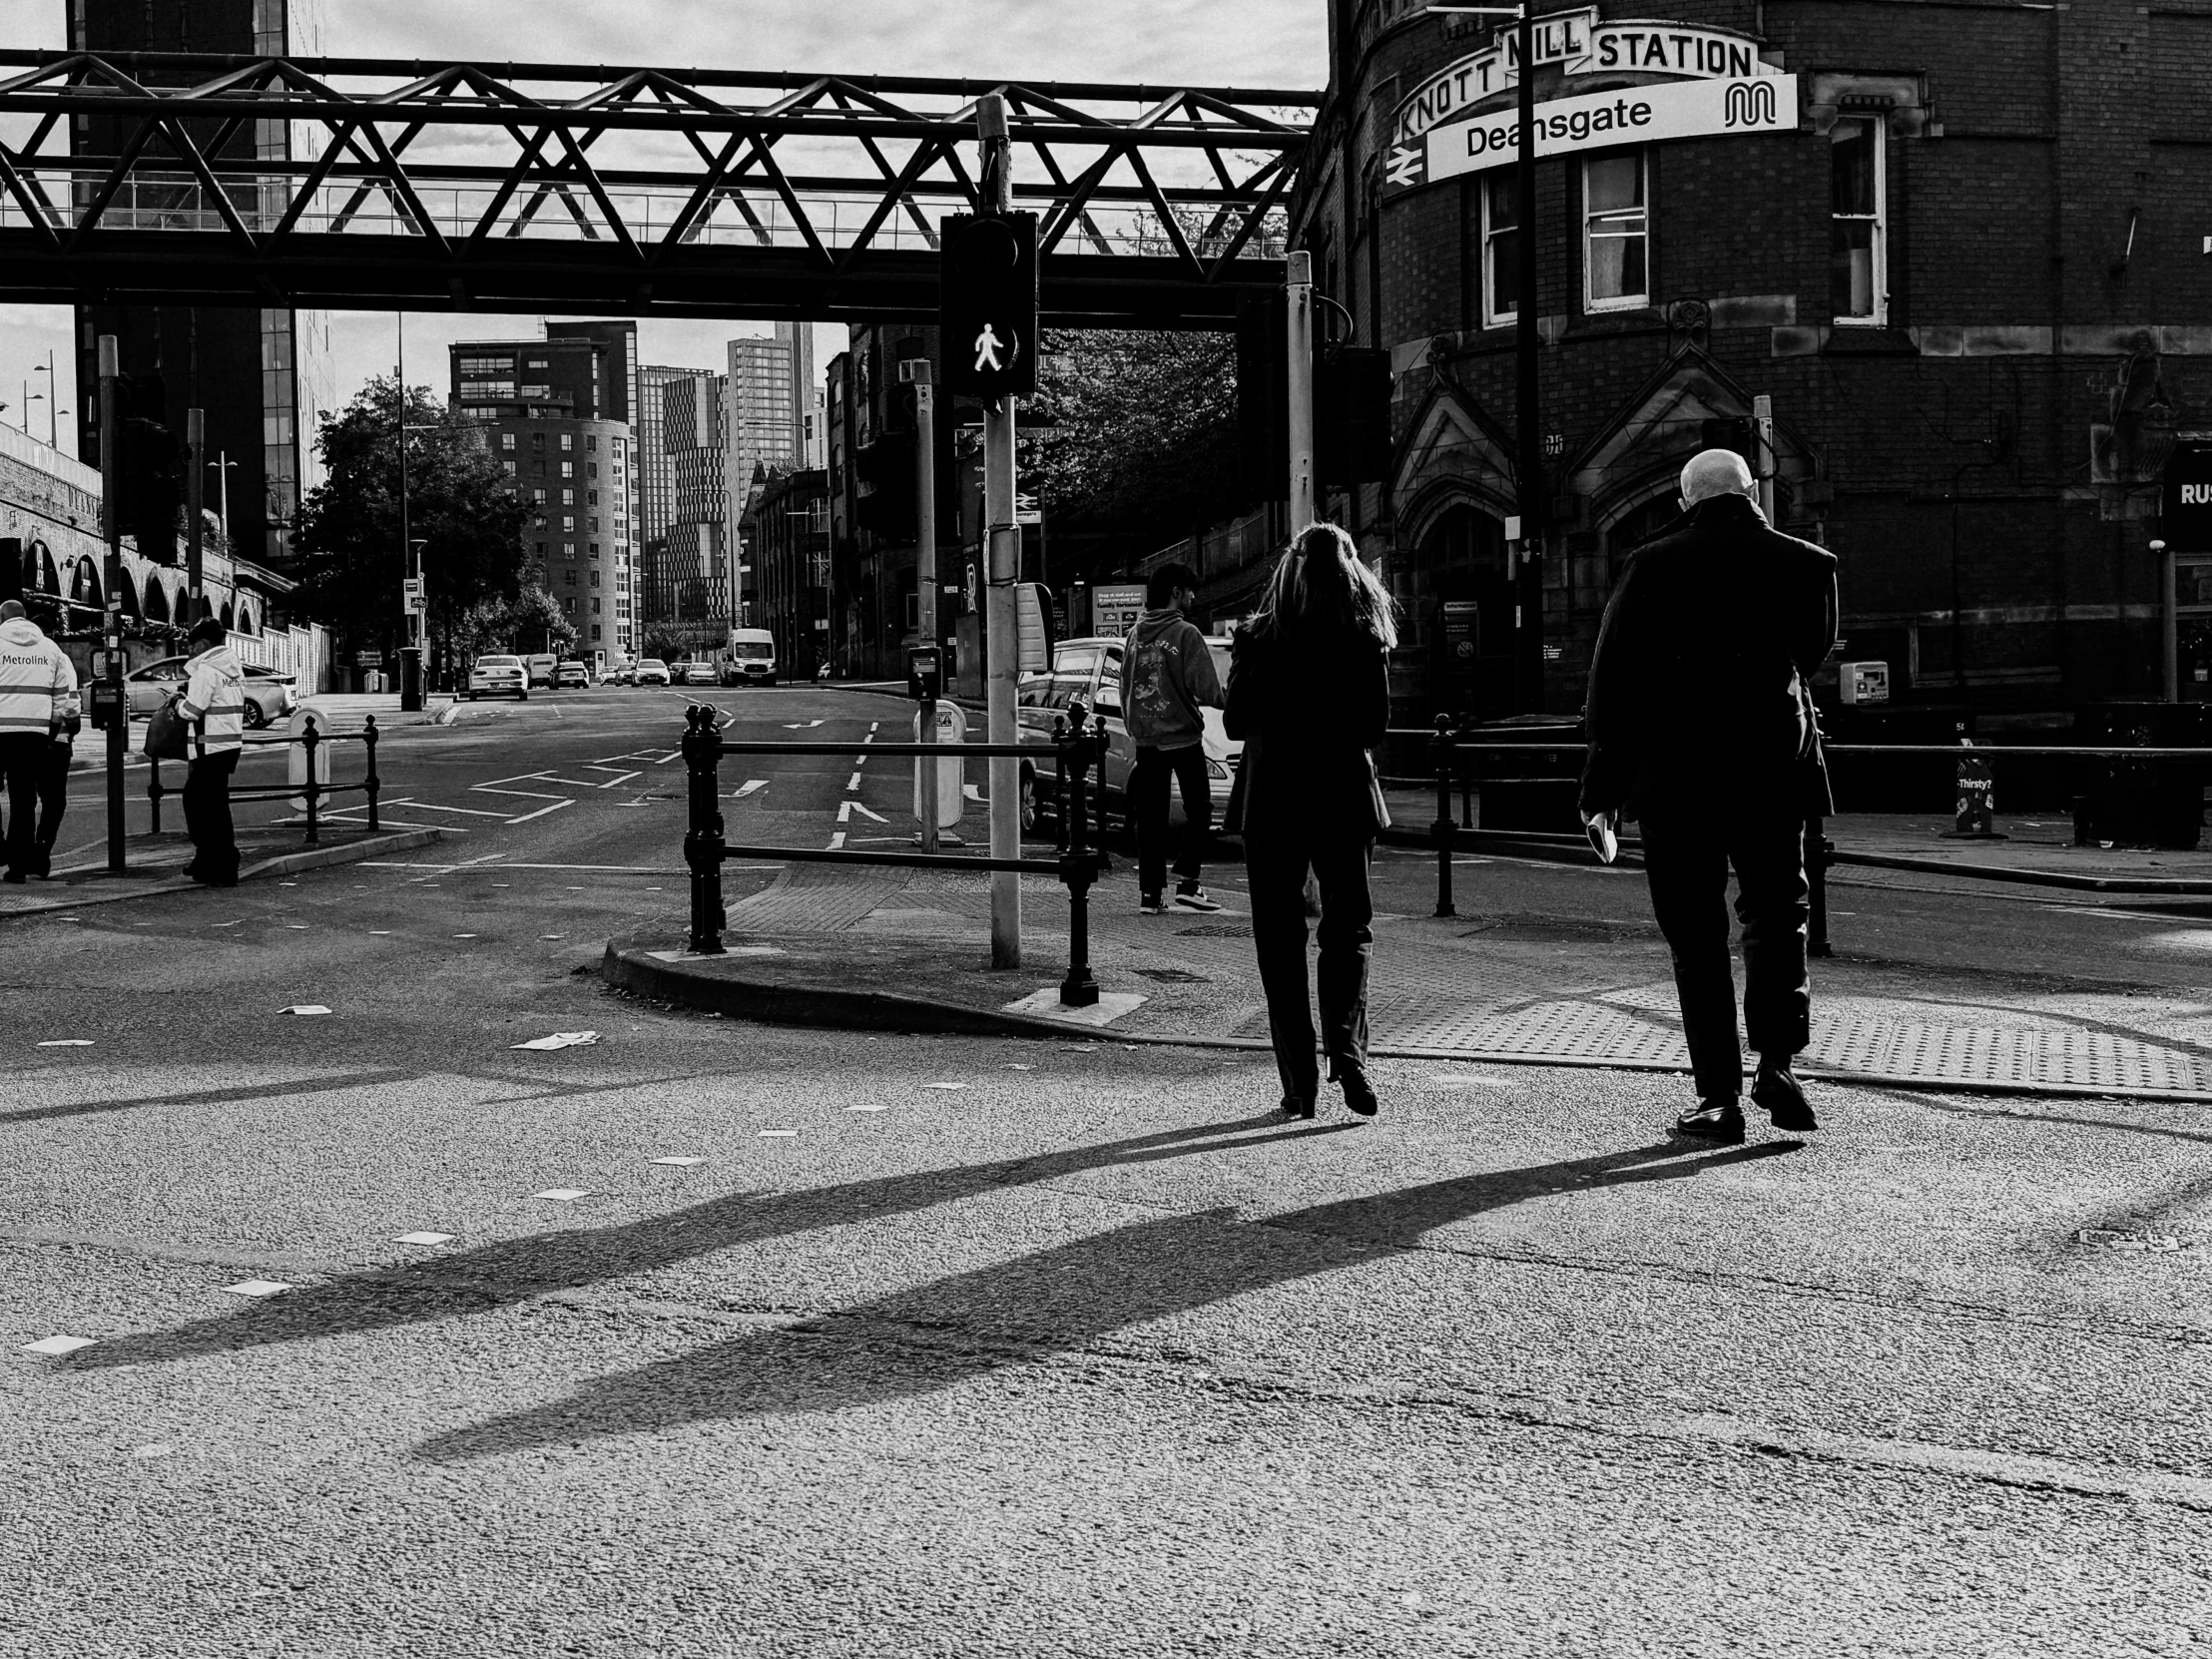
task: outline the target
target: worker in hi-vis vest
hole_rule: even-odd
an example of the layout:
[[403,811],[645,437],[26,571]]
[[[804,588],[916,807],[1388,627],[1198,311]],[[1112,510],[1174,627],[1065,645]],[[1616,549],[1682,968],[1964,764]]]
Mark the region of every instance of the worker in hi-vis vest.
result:
[[178,702],[177,713],[187,724],[188,778],[183,792],[187,829],[196,852],[185,873],[201,884],[224,887],[236,886],[240,859],[230,810],[230,783],[243,750],[245,695],[243,670],[228,643],[228,630],[215,618],[203,618],[191,629],[187,685]]
[[53,736],[64,720],[77,681],[65,654],[30,620],[22,601],[0,602],[0,785],[6,795],[5,882],[24,884],[35,862],[35,820],[39,781]]

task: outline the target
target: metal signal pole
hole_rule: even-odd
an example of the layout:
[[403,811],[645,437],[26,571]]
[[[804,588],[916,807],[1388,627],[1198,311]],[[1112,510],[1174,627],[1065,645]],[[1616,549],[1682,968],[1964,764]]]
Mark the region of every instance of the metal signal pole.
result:
[[[986,556],[986,707],[988,743],[996,746],[1016,744],[1017,617],[1016,594],[1020,540],[1015,498],[1015,405],[1009,393],[984,403],[984,449]],[[994,92],[977,100],[977,127],[981,153],[982,206],[985,212],[1004,215],[1013,209],[1005,99]],[[991,858],[1011,860],[1021,857],[1018,760],[1006,756],[989,760],[988,821]],[[1009,969],[1021,965],[1021,903],[1018,871],[994,870],[991,876],[992,966]]]
[[122,520],[118,381],[119,356],[116,336],[100,334],[97,344],[103,520],[105,545],[102,639],[105,650],[102,675],[110,694],[112,714],[108,732],[107,766],[108,861],[110,872],[123,873],[126,867],[125,823],[125,760],[129,735],[129,713],[123,687],[120,590],[123,577],[121,550]]
[[1294,537],[1317,520],[1313,377],[1313,290],[1311,253],[1296,250],[1287,256],[1287,365],[1290,534]]
[[[937,612],[940,591],[937,571],[933,386],[930,360],[911,357],[900,364],[900,374],[914,386],[916,435],[917,618],[918,645],[925,651],[939,648]],[[921,850],[932,853],[940,850],[937,807],[938,763],[930,757],[918,762],[920,798],[924,805],[919,831]],[[935,699],[922,699],[917,741],[926,746],[936,744]]]
[[204,410],[190,407],[186,415],[186,504],[188,517],[187,560],[187,587],[194,621],[198,621],[203,595],[204,567],[204,453],[205,435]]
[[[403,572],[408,581],[420,579],[418,545],[409,537],[407,463],[406,390],[404,376],[404,313],[399,314],[397,324],[396,372],[398,381],[394,436],[398,445],[398,483],[400,532]],[[404,642],[401,648],[401,712],[419,712],[423,706],[423,619],[410,610],[404,613]]]
[[1516,320],[1518,503],[1523,538],[1516,596],[1520,669],[1520,708],[1535,713],[1542,704],[1543,581],[1541,564],[1546,516],[1539,417],[1536,201],[1534,141],[1535,80],[1532,5],[1524,4],[1517,9],[1516,28],[1518,58],[1516,171],[1518,239]]

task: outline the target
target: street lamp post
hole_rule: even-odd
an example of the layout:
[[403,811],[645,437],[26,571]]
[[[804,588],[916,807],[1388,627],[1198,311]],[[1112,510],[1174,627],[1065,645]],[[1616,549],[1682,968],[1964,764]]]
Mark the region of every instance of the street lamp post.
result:
[[205,463],[207,468],[218,472],[219,482],[219,520],[227,551],[231,543],[228,521],[228,472],[241,464],[227,460],[227,451],[219,450],[218,461]]
[[1520,547],[1515,584],[1517,679],[1521,707],[1534,710],[1542,698],[1542,579],[1539,565],[1547,503],[1542,480],[1542,442],[1539,427],[1536,225],[1535,158],[1534,30],[1531,5],[1497,6],[1432,4],[1425,8],[1431,14],[1481,15],[1514,18],[1518,69],[1516,88],[1517,285],[1515,308],[1516,337],[1517,495]]
[[50,349],[47,365],[34,365],[33,372],[45,372],[48,376],[47,400],[49,404],[49,448],[58,448],[58,431],[56,418],[58,402],[58,393],[53,354]]

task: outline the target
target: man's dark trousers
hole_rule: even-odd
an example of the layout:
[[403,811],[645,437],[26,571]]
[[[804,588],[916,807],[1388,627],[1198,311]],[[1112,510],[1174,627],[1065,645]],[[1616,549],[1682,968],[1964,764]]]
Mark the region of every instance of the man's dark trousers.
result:
[[15,873],[28,875],[34,862],[36,809],[39,780],[50,738],[42,732],[0,734],[0,786],[6,794],[6,835],[1,860]]
[[1211,794],[1203,743],[1195,742],[1187,746],[1166,750],[1141,746],[1137,748],[1129,785],[1138,839],[1140,891],[1143,895],[1163,894],[1167,867],[1169,789],[1171,778],[1181,790],[1187,822],[1175,866],[1180,881],[1193,886],[1198,882],[1211,830]]
[[69,771],[73,758],[73,747],[70,743],[55,741],[48,744],[41,765],[38,798],[39,808],[35,841],[35,873],[44,876],[50,873],[52,850],[57,843],[61,822],[66,812]]
[[1764,806],[1745,810],[1647,811],[1642,820],[1643,854],[1655,917],[1669,946],[1697,1095],[1702,1102],[1727,1103],[1741,1096],[1743,1079],[1729,946],[1727,883],[1731,865],[1737,876],[1736,914],[1742,923],[1745,967],[1744,1023],[1752,1048],[1763,1057],[1786,1062],[1810,1042],[1810,989],[1807,966],[1809,887],[1804,864],[1804,823],[1800,815]]
[[229,789],[239,758],[238,751],[191,760],[182,794],[188,833],[195,847],[193,865],[197,880],[211,882],[236,880],[240,861],[230,808]]

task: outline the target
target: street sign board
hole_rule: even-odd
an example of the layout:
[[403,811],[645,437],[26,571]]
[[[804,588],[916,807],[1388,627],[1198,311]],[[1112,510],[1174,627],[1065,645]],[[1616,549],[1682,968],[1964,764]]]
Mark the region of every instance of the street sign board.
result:
[[370,650],[364,649],[356,652],[356,666],[363,668],[376,668],[382,666],[383,656],[380,650]]
[[1122,637],[1134,626],[1144,609],[1145,590],[1141,584],[1102,584],[1091,588],[1091,630],[1094,635]]
[[2171,551],[2185,553],[2212,553],[2212,442],[2176,442],[2163,469],[2160,520],[2161,535]]

